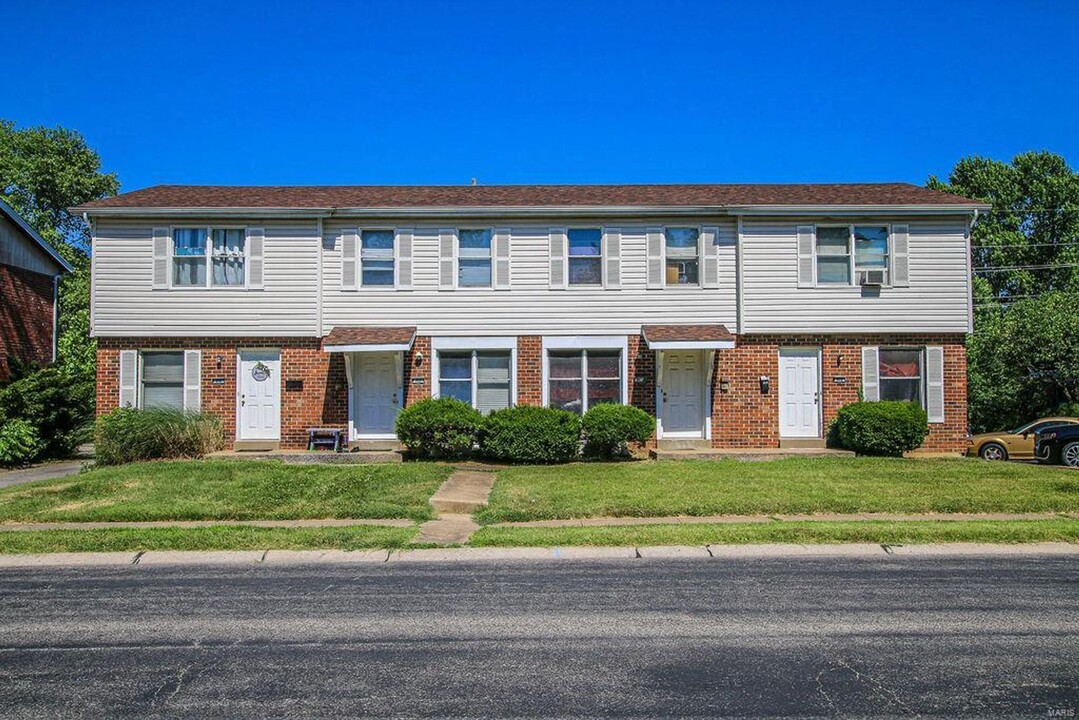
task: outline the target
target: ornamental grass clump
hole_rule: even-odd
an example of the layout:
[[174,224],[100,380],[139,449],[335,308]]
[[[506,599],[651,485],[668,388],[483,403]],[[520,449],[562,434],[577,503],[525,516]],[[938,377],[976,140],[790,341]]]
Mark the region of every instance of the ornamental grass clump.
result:
[[95,441],[95,456],[98,463],[108,465],[158,459],[199,458],[224,447],[224,435],[221,420],[212,414],[187,412],[175,409],[145,409],[119,408],[99,418],[96,424]]

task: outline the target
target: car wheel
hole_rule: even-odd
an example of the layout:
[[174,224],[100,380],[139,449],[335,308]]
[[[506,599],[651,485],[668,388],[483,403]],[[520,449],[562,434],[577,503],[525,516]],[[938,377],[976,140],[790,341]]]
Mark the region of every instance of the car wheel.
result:
[[979,456],[985,460],[1008,460],[1008,455],[1006,449],[999,443],[992,442],[984,444],[979,452]]
[[1074,468],[1079,468],[1079,442],[1070,442],[1062,447],[1060,455],[1062,464]]

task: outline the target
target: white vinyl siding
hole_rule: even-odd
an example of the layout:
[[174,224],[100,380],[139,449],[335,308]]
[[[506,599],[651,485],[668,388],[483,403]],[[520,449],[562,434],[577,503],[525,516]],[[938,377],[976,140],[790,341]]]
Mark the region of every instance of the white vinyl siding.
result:
[[[742,229],[742,253],[743,333],[833,332],[960,333],[969,332],[966,218],[916,219],[902,224],[908,229],[908,287],[885,287],[869,296],[857,284],[804,286],[799,239],[807,222],[783,218],[744,218]],[[890,223],[866,221],[864,225],[884,225]]]
[[[413,225],[413,291],[393,294],[374,303],[360,294],[342,291],[341,228],[356,224],[347,222],[325,222],[323,326],[327,331],[335,326],[375,325],[384,326],[417,326],[419,335],[497,336],[573,334],[639,334],[642,323],[702,324],[721,323],[735,329],[735,245],[737,235],[734,220],[724,219],[709,225],[718,227],[716,255],[721,271],[716,288],[703,292],[699,286],[679,286],[648,292],[646,240],[646,226],[619,225],[620,285],[617,292],[602,286],[565,288],[567,273],[552,279],[552,266],[565,270],[565,253],[558,263],[549,255],[553,237],[556,245],[565,248],[565,227],[552,230],[550,225],[507,224],[495,233],[505,232],[512,261],[508,267],[510,291],[497,293],[441,291],[441,269],[454,266],[452,251],[448,263],[440,251],[441,238],[449,234],[437,227]],[[452,285],[457,274],[448,275]]]
[[[94,242],[92,325],[96,336],[314,336],[318,334],[319,241],[316,221],[260,221],[257,228],[263,231],[262,289],[251,293],[235,287],[174,287],[163,292],[155,281],[155,228],[165,228],[164,239],[169,240],[168,225],[130,220],[98,219],[96,223]],[[171,224],[177,227],[212,227],[215,223],[197,219]],[[255,270],[249,256],[248,275]]]

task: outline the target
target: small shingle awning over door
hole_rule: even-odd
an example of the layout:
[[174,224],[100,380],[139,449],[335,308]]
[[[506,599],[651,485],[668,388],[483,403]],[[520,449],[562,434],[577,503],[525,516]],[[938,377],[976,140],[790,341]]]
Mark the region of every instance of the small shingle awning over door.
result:
[[328,352],[374,352],[407,351],[412,347],[416,333],[416,327],[375,327],[339,326],[332,329],[328,335],[323,338],[323,351]]
[[724,325],[642,325],[642,333],[649,348],[655,350],[731,349],[735,347],[735,337]]

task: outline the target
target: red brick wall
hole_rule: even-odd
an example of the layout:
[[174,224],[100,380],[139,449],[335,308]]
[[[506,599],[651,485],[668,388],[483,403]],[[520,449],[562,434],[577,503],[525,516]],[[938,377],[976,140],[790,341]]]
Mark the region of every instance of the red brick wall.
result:
[[36,364],[46,364],[52,362],[54,321],[53,314],[54,281],[52,276],[7,265],[0,265],[0,351],[0,381],[7,380],[10,376],[12,360]]
[[[965,339],[963,335],[890,335],[752,335],[738,337],[736,349],[717,351],[713,408],[713,445],[720,447],[779,447],[778,394],[778,359],[780,346],[821,347],[822,375],[823,428],[826,433],[839,408],[859,399],[861,388],[861,346],[914,346],[937,345],[944,347],[945,361],[945,423],[930,423],[930,433],[921,449],[931,451],[960,451],[964,449],[967,429],[967,400]],[[771,385],[770,394],[760,394],[759,381],[760,376],[769,376]],[[730,383],[730,391],[724,394],[718,390],[720,380],[726,378]],[[845,384],[837,384],[836,377],[846,378]]]
[[517,341],[517,404],[538,406],[542,404],[542,338],[538,336],[518,336]]
[[[822,357],[822,400],[825,433],[840,407],[858,399],[861,387],[861,347],[865,345],[890,346],[940,345],[945,348],[945,424],[932,424],[923,449],[933,451],[959,451],[965,448],[966,420],[966,367],[964,335],[871,335],[849,336],[813,335],[756,335],[738,337],[736,349],[717,351],[713,376],[712,427],[714,447],[770,448],[779,446],[778,387],[778,359],[780,346],[821,347]],[[118,353],[120,349],[202,349],[203,409],[221,416],[229,440],[235,437],[237,348],[273,347],[281,349],[283,380],[303,379],[303,392],[282,390],[282,447],[305,447],[307,426],[324,425],[347,427],[347,388],[342,354],[322,352],[318,338],[271,338],[215,339],[209,338],[131,339],[99,338],[97,412],[105,413],[118,405]],[[628,336],[628,386],[630,403],[655,414],[655,355],[638,336]],[[517,403],[538,405],[542,400],[542,339],[536,335],[518,337],[517,376]],[[405,405],[431,396],[431,338],[418,336],[411,351],[405,354]],[[770,394],[759,393],[759,376],[770,377]],[[719,384],[722,379],[729,381],[729,392],[720,392]],[[213,377],[225,380],[222,385],[213,385]],[[846,384],[836,384],[836,377],[846,377]]]

